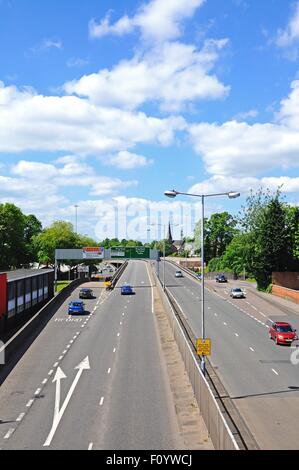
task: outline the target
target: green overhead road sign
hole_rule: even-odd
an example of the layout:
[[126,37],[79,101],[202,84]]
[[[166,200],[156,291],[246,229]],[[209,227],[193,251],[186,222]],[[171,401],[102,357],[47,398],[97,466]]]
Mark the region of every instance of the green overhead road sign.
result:
[[141,247],[112,247],[111,250],[111,258],[114,259],[150,259],[150,248],[139,246]]

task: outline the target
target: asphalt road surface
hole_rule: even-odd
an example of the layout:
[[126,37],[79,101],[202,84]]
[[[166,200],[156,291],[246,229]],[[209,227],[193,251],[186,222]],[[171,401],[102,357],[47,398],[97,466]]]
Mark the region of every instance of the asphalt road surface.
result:
[[[94,289],[95,299],[85,301],[88,313],[84,316],[67,317],[67,302],[78,298],[78,288],[57,312],[2,385],[0,391],[0,449],[51,449],[80,450],[105,449],[109,450],[170,449],[182,449],[173,401],[166,371],[164,367],[152,309],[152,290],[145,262],[130,262],[116,289],[109,293],[103,289]],[[120,285],[124,282],[130,282],[136,292],[136,296],[120,296]]]
[[[229,290],[240,285],[237,281],[231,281],[227,284],[219,284],[214,281],[208,281],[206,285],[205,298],[205,313],[206,337],[211,337],[212,345],[211,362],[261,448],[268,449],[299,449],[299,366],[291,363],[291,354],[298,352],[299,359],[298,341],[290,347],[277,345],[269,339],[269,327],[272,321],[289,321],[299,333],[299,316],[293,310],[283,309],[277,304],[260,297],[250,290],[246,299],[230,299]],[[186,275],[182,278],[175,278],[176,267],[166,262],[165,274],[166,284],[169,290],[183,311],[196,336],[201,337],[201,289],[200,282]],[[163,262],[160,262],[160,275],[163,280]]]

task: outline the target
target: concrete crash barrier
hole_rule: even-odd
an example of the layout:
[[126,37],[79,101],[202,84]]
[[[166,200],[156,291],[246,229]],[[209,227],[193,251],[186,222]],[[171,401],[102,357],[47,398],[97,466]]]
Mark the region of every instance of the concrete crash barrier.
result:
[[117,283],[121,277],[123,273],[128,265],[128,261],[126,261],[117,271],[113,277],[111,281],[111,289],[114,289]]
[[229,427],[210,386],[203,374],[197,361],[187,338],[165,293],[158,279],[154,269],[153,270],[157,286],[159,290],[163,305],[168,317],[173,333],[181,354],[200,410],[214,446],[216,450],[240,450],[237,442],[232,432]]
[[85,279],[74,280],[69,286],[65,288],[53,298],[27,322],[16,331],[13,335],[3,342],[0,342],[0,370],[2,373],[5,368],[12,368],[18,361],[30,346],[63,303],[76,288],[86,281]]

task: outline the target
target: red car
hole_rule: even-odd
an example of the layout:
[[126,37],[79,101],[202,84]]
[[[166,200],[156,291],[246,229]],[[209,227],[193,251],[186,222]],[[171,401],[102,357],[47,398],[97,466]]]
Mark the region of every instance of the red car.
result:
[[298,339],[296,332],[289,323],[283,322],[277,322],[272,324],[270,328],[269,333],[270,339],[271,339],[275,340],[276,344],[282,344],[291,346],[292,342]]

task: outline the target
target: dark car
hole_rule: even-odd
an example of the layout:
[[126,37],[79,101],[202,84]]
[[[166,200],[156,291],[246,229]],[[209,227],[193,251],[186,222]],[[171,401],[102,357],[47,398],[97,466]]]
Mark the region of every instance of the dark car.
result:
[[92,299],[94,298],[93,294],[93,290],[92,289],[84,288],[80,290],[79,294],[79,298],[82,299]]
[[276,343],[277,344],[283,344],[291,346],[292,342],[298,339],[296,332],[289,323],[285,322],[276,322],[271,325],[269,332],[269,336],[271,340],[273,339]]
[[79,300],[75,301],[73,301],[69,303],[68,308],[68,313],[69,315],[76,314],[84,314],[85,312],[85,307],[83,301]]
[[121,288],[121,295],[133,295],[134,293],[132,287],[129,285],[123,285]]
[[216,276],[216,282],[223,283],[227,283],[227,279],[225,275],[223,274],[219,274],[221,275]]

